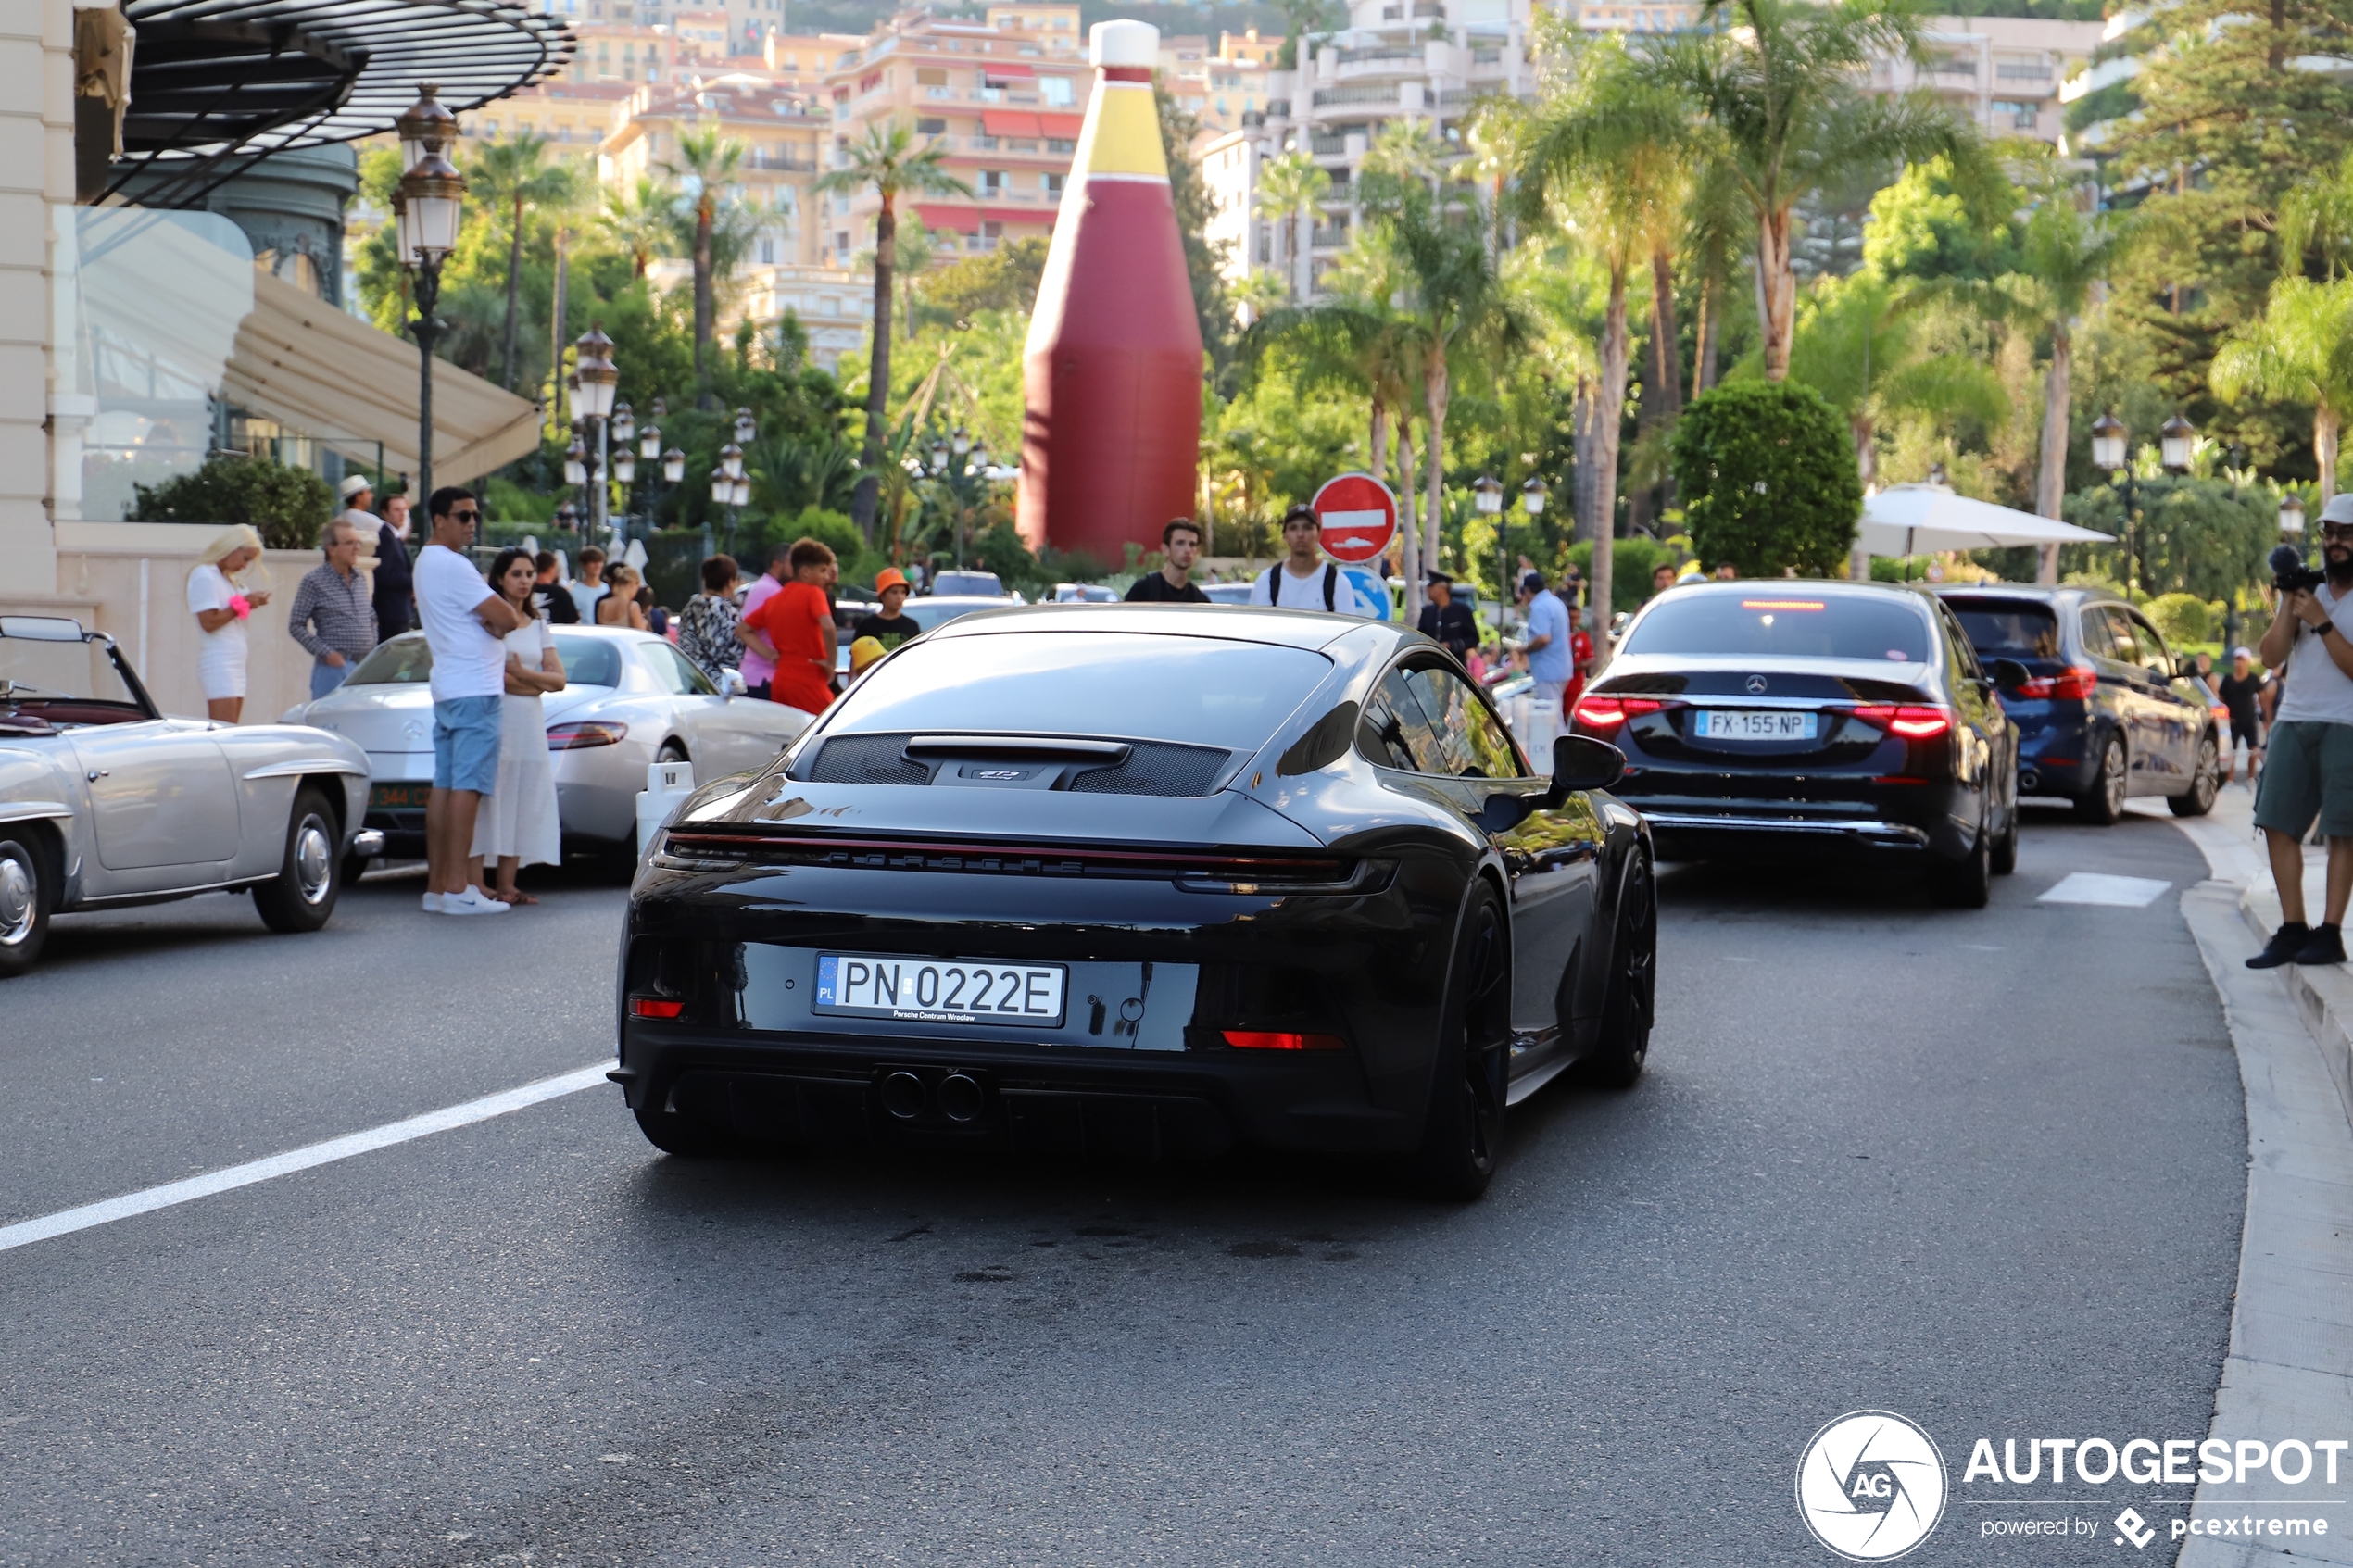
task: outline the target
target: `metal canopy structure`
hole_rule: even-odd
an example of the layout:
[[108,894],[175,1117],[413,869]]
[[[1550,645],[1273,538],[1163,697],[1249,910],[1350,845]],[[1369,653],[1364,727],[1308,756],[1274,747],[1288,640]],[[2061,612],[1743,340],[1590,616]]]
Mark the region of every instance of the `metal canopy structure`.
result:
[[561,19],[497,0],[126,0],[122,13],[136,30],[122,157],[114,162],[106,192],[111,196],[142,173],[166,177],[139,194],[142,206],[198,206],[212,188],[277,151],[348,141],[386,131],[429,83],[453,111],[468,111],[552,74],[570,62],[576,42]]

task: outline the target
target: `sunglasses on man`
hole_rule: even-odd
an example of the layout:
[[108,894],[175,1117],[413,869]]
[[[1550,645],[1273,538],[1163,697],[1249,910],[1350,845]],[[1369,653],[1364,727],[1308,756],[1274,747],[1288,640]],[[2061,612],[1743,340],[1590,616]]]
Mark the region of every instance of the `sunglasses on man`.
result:
[[2353,542],[2353,522],[2344,524],[2324,524],[2321,530],[2322,537],[2326,539],[2348,542]]
[[478,509],[461,509],[452,511],[449,515],[453,520],[471,522],[478,521],[481,515]]

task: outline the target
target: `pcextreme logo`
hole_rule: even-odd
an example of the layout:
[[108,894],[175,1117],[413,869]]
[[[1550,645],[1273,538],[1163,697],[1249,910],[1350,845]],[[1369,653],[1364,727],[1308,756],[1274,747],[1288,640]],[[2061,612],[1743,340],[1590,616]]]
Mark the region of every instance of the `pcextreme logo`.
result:
[[1824,1425],[1805,1448],[1796,1474],[1796,1499],[1802,1518],[1823,1547],[1853,1562],[1882,1562],[1904,1556],[1932,1533],[1943,1514],[1947,1496],[1947,1475],[1943,1457],[1928,1433],[1906,1418],[1889,1411],[1868,1410],[1843,1415]]

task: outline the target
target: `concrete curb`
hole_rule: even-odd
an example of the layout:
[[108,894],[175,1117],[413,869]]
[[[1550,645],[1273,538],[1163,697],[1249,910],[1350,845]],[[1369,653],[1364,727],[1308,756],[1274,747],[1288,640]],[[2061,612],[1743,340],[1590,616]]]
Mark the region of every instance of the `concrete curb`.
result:
[[[2268,871],[2252,840],[2251,803],[2240,793],[2208,818],[2174,822],[2206,856],[2215,877],[2183,893],[2181,908],[2221,1001],[2241,1071],[2249,1143],[2248,1182],[2241,1261],[2229,1343],[2209,1436],[2222,1439],[2335,1436],[2353,1432],[2353,977],[2336,969],[2250,971],[2244,966],[2278,922]],[[2290,1562],[2353,1564],[2353,1520],[2330,1508],[2334,1534],[2282,1544],[2196,1537],[2184,1541],[2177,1562],[2188,1568],[2271,1568]],[[2222,1519],[2244,1512],[2235,1487],[2200,1485],[2191,1516]]]

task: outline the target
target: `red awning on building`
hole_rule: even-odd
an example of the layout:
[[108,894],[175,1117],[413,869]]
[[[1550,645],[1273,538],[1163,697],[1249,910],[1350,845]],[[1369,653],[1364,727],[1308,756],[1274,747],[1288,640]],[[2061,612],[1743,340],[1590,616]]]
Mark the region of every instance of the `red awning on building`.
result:
[[983,64],[983,72],[985,77],[1013,79],[1033,79],[1036,73],[1033,67],[1025,63],[988,61]]
[[1041,114],[1037,117],[1040,124],[1042,136],[1051,138],[1075,141],[1078,138],[1084,124],[1083,116],[1074,115]]
[[1039,126],[1040,117],[1037,114],[1018,111],[984,109],[981,116],[983,132],[990,136],[1037,138],[1042,134]]

